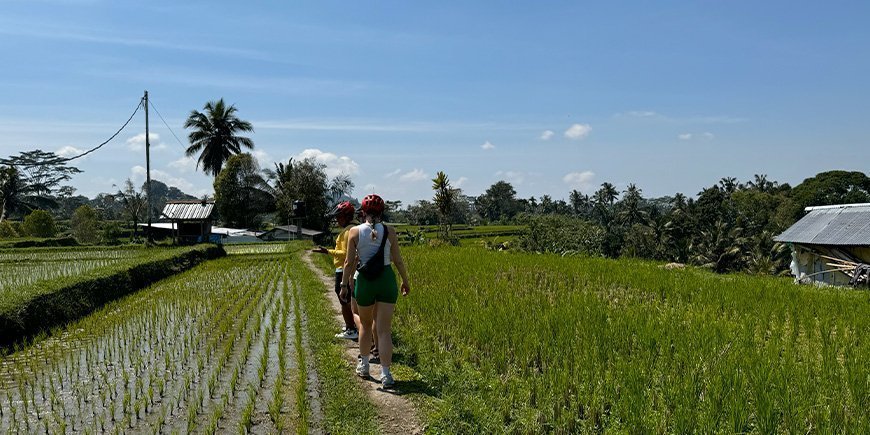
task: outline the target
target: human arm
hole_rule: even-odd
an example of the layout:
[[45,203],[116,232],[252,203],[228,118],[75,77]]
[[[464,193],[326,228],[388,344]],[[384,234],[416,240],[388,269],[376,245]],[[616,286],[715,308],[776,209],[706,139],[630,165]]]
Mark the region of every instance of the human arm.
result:
[[407,295],[410,291],[410,281],[404,261],[400,251],[398,239],[396,231],[394,229],[390,228],[388,232],[390,243],[390,257],[392,262],[396,267],[402,279],[401,290],[403,296]]
[[346,299],[347,293],[349,290],[350,284],[357,267],[357,259],[358,255],[357,251],[358,231],[355,227],[348,231],[348,234],[345,251],[350,254],[345,256],[345,262],[343,266],[343,272],[340,293],[341,298]]

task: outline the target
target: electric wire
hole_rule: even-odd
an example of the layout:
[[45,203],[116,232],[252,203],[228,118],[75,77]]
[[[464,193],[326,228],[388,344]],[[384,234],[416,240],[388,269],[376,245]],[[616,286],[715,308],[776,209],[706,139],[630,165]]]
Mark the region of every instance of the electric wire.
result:
[[156,107],[150,99],[149,98],[149,103],[151,107],[157,114],[166,127],[174,137],[179,144],[184,148],[186,148],[186,147],[178,137],[162,116]]
[[[34,164],[32,163],[26,165],[28,166],[33,166],[50,165],[68,162],[85,156],[93,152],[98,150],[111,141],[119,134],[123,131],[132,120],[138,111],[143,105],[144,98],[141,98],[133,112],[128,119],[113,135],[103,142],[96,146],[75,156],[69,157],[61,157],[47,161]],[[15,166],[21,166],[22,164],[14,162],[11,158],[9,159],[4,159],[2,163],[6,165]]]

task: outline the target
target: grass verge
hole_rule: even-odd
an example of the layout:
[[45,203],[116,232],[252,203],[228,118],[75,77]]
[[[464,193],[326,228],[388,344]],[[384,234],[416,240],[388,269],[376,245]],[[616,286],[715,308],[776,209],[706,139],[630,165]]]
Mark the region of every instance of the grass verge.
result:
[[354,378],[353,369],[345,359],[343,347],[335,341],[334,335],[337,325],[323,290],[323,283],[317,275],[301,262],[301,258],[308,244],[292,244],[291,254],[295,260],[292,264],[295,277],[300,286],[301,299],[307,317],[308,333],[317,373],[320,382],[323,417],[324,432],[332,434],[378,433],[376,410]]

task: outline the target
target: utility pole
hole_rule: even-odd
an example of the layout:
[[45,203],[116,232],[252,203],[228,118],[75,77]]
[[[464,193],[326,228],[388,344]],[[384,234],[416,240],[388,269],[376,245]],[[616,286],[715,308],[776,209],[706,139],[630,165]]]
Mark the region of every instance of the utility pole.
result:
[[152,201],[151,188],[150,165],[150,150],[149,127],[149,109],[148,91],[145,89],[143,98],[145,113],[145,137],[146,159],[146,191],[148,206],[147,214],[148,230],[148,240],[149,242],[153,241],[152,230]]

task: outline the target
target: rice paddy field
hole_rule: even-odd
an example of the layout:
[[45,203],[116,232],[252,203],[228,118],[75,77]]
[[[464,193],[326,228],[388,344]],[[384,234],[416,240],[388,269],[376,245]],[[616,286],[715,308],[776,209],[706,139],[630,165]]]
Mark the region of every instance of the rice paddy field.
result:
[[278,258],[253,255],[247,258],[239,256],[212,261],[110,304],[67,328],[65,332],[4,358],[0,364],[0,428],[4,432],[52,433],[192,433],[238,432],[271,433],[306,428],[308,411],[303,374],[302,391],[293,388],[306,359],[301,352],[300,316],[298,290],[290,281],[287,262]]
[[409,370],[405,373],[426,383],[422,404],[434,433],[870,433],[870,295],[865,291],[794,286],[789,280],[735,275],[716,275],[699,269],[665,270],[648,262],[495,252],[474,248],[407,248],[403,248],[414,285],[412,295],[399,301],[396,317],[398,361]]
[[[413,280],[412,294],[399,300],[395,323],[397,389],[416,401],[430,433],[870,433],[870,341],[870,295],[865,291],[794,286],[789,280],[738,275],[716,275],[699,269],[665,270],[650,262],[499,252],[473,247],[412,247],[402,247]],[[355,382],[341,345],[332,336],[338,328],[326,298],[333,295],[300,259],[305,243],[228,246],[229,256],[207,262],[109,304],[53,334],[0,359],[0,432],[39,433],[377,433],[375,409]],[[55,258],[55,262],[130,261],[131,251],[107,255],[76,250],[26,250],[0,259],[6,265],[28,258]],[[319,256],[325,271],[329,268],[327,256]]]
[[109,269],[121,268],[157,258],[167,258],[183,251],[187,248],[157,248],[153,249],[135,248],[102,247],[98,248],[21,248],[0,250],[0,311],[36,295],[41,289],[37,284],[52,280],[75,277],[90,273],[98,274]]

